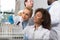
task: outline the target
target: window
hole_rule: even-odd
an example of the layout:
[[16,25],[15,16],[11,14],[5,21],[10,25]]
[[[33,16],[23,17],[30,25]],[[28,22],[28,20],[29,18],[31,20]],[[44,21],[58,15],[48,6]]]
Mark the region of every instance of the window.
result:
[[8,12],[15,11],[15,0],[1,0],[1,11],[5,12],[3,11],[10,11]]

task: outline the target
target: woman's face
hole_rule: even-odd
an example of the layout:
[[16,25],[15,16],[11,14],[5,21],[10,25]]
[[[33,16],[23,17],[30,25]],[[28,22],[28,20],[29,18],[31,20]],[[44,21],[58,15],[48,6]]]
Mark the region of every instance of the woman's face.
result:
[[42,23],[43,19],[42,18],[42,13],[41,12],[37,12],[34,17],[34,23]]
[[25,21],[29,19],[30,17],[30,11],[28,9],[24,9],[22,16],[23,20]]

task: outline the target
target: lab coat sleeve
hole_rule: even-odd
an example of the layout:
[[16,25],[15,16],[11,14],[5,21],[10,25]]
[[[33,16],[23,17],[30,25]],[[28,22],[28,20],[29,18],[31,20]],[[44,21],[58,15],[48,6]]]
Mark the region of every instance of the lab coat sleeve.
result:
[[23,37],[24,40],[28,40],[28,34],[27,36],[28,30],[28,25],[23,31],[24,36]]
[[58,36],[56,35],[58,35],[56,31],[57,30],[52,29],[50,32],[50,37],[49,35],[50,39],[51,40],[58,40]]
[[51,24],[53,25],[54,24],[58,24],[60,21],[60,5],[54,5],[54,7],[53,5],[49,11],[51,18]]
[[14,24],[16,24],[20,21],[21,23],[21,17],[19,16],[13,16]]
[[25,27],[22,32],[23,32],[23,34],[27,33],[29,28],[27,25],[26,29]]
[[45,40],[49,40],[50,31],[46,31],[48,32],[45,32],[43,39]]

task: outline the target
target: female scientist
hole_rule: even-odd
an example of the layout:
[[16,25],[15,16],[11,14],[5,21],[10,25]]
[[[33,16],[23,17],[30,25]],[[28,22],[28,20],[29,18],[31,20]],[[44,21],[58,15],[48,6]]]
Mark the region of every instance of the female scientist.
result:
[[34,20],[32,21],[34,21],[34,25],[26,27],[24,30],[24,40],[49,40],[49,36],[51,27],[51,22],[50,15],[47,10],[42,8],[38,8],[35,12]]

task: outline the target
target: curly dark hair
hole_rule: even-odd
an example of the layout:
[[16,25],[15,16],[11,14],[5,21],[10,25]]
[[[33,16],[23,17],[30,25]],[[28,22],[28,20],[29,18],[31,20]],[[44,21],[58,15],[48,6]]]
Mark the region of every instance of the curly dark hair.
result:
[[42,23],[43,28],[49,29],[50,31],[51,27],[51,20],[49,12],[45,9],[41,8],[37,8],[39,9],[36,9],[35,14],[38,12],[41,12],[42,13],[42,17],[44,21]]

